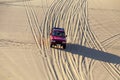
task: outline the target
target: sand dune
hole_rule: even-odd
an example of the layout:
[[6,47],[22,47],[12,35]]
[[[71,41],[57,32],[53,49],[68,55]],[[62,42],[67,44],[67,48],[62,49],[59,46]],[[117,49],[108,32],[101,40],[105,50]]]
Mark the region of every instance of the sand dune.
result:
[[[119,22],[120,18],[119,11],[117,6],[113,7],[110,5],[104,7],[104,5],[109,3],[99,0],[103,6],[101,8],[100,6],[96,7],[99,3],[94,1],[78,0],[20,0],[1,0],[0,3],[0,60],[0,80],[119,80],[120,78],[120,34]],[[65,28],[65,31],[67,35],[67,47],[65,50],[57,48],[50,48],[49,41],[49,34],[52,27],[54,26],[61,27]]]

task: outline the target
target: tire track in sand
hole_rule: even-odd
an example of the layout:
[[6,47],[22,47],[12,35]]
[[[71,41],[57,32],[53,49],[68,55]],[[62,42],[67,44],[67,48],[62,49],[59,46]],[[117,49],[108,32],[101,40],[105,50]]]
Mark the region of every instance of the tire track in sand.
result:
[[[75,64],[73,59],[75,59],[73,55],[68,55],[72,57],[71,58],[67,57],[68,63],[72,66],[69,66],[68,71],[69,69],[69,74],[66,74],[66,76],[70,75],[71,73],[72,78],[75,79],[83,79],[81,78],[79,76],[79,72],[78,75],[74,74],[74,73],[78,72],[76,66],[75,65],[77,64]],[[55,22],[56,21],[56,23],[58,18],[56,16],[56,19],[54,15],[52,17],[57,20],[54,21]],[[60,24],[58,23],[51,26],[51,27],[55,25],[55,26]],[[66,21],[68,19],[69,21],[69,17],[68,15]],[[65,11],[68,7],[65,6]],[[68,25],[69,30],[71,28],[72,30],[72,27],[69,27]],[[57,55],[57,53],[53,52],[51,53],[53,53]],[[50,31],[48,30],[46,29],[46,31]],[[81,73],[81,77],[83,76]],[[68,1],[67,1],[68,3],[70,2]],[[65,12],[62,13],[65,14]],[[60,2],[59,0],[58,3]],[[66,5],[65,2],[64,4]],[[57,11],[52,11],[55,12]],[[81,71],[83,70],[78,70]],[[70,14],[69,12],[68,14]],[[48,24],[47,22],[46,24]],[[66,28],[65,30],[67,30]],[[66,53],[65,51],[64,53]],[[63,65],[62,63],[61,65]],[[55,7],[56,7],[56,6],[55,5]],[[78,6],[77,5],[77,7],[78,7]],[[54,7],[53,6],[53,8],[54,8]],[[69,8],[69,10],[70,10],[70,9]],[[62,11],[61,10],[61,12],[62,12]],[[50,13],[51,13],[51,12],[50,11]],[[58,13],[59,13],[59,12],[58,11]],[[54,14],[54,13],[53,12],[53,14]],[[56,13],[56,15],[57,15],[57,14]],[[49,16],[49,15],[48,14],[48,16]],[[58,17],[59,17],[59,16],[58,15]],[[47,19],[47,21],[48,21],[48,20]],[[52,20],[51,19],[51,21],[52,21]],[[44,26],[45,26],[45,25],[44,24]],[[76,30],[77,29],[75,29],[75,30]],[[46,33],[46,35],[47,35],[47,34]],[[53,49],[53,51],[54,51],[54,50]],[[81,61],[82,61],[82,60],[81,59]],[[72,63],[71,64],[71,62],[72,62]],[[73,29],[74,29],[74,28],[73,28]]]
[[[48,73],[46,75],[48,76],[45,76],[49,79],[52,79],[50,78],[53,77],[48,75],[52,73],[51,72],[50,67],[48,61],[47,63],[45,56],[46,58],[45,52],[45,48],[42,46],[46,46],[44,45],[45,41],[42,41],[45,39],[42,38],[42,34],[39,30],[39,27],[37,17],[34,10],[33,9],[31,5],[30,7],[30,2],[28,2],[24,1],[25,8],[28,19],[29,25],[34,39],[39,50],[39,53],[38,55],[35,54],[33,54],[35,60],[38,61],[39,60],[39,56],[37,56],[40,54],[41,57],[43,57],[43,62],[45,69]],[[40,66],[38,63],[38,68]]]
[[[97,39],[94,34],[91,30],[87,21],[87,2],[85,0],[81,1],[76,1],[78,4],[82,4],[77,6],[75,5],[75,1],[69,0],[71,1],[64,0],[60,0],[60,1],[55,2],[56,5],[50,7],[50,8],[47,13],[45,18],[44,27],[43,32],[44,30],[44,35],[45,35],[47,39],[49,36],[50,29],[55,26],[58,27],[64,27],[70,39],[69,43],[76,43],[81,45],[84,46],[96,49],[101,51],[105,51],[103,47],[102,47],[100,43]],[[102,62],[97,62],[92,59],[89,59],[83,56],[75,57],[77,56],[70,53],[70,55],[68,55],[68,53],[63,51],[61,55],[64,53],[65,54],[67,54],[65,58],[65,55],[63,59],[62,60],[62,61],[66,60],[64,58],[68,59],[66,61],[69,65],[69,67],[64,66],[65,69],[66,67],[69,71],[69,73],[66,73],[66,70],[62,72],[65,73],[65,77],[72,76],[69,78],[76,79],[89,80],[93,80],[93,76],[92,69],[95,69],[91,66],[94,66],[95,63],[98,64],[100,63],[109,74],[110,75],[115,79],[119,78],[119,73],[115,72],[114,72],[116,68],[111,68],[115,65],[111,64]],[[56,54],[57,55],[59,56],[58,52],[54,52],[57,50],[53,50],[53,48],[51,52],[54,58]],[[76,66],[76,61],[78,61],[79,67],[77,67]],[[75,11],[74,14],[75,15],[71,14],[72,10]],[[60,64],[57,64],[63,66],[64,63]],[[51,62],[51,64],[55,64],[57,63]],[[71,49],[71,46],[69,46],[69,49]],[[110,66],[110,70],[109,68],[106,68]],[[53,59],[55,62],[56,60],[55,58],[55,60]],[[57,71],[55,71],[55,75],[56,73]],[[75,6],[77,7],[75,9]],[[96,55],[91,55],[94,56]],[[61,8],[60,6],[61,4]],[[57,70],[57,68],[55,69]],[[85,67],[87,68],[84,68]],[[79,68],[79,71],[78,69]],[[112,73],[113,72],[115,73]],[[58,74],[59,76],[59,73]]]
[[[105,71],[106,71],[115,79],[119,78],[119,72],[116,71],[117,68],[113,64],[101,62],[96,62],[95,60],[84,57],[86,56],[75,55],[73,52],[72,54],[72,49],[75,49],[77,54],[79,52],[77,52],[79,48],[75,47],[74,48],[68,45],[68,49],[71,50],[71,52],[62,51],[58,49],[50,49],[49,46],[49,37],[50,29],[55,26],[65,28],[66,32],[68,35],[68,37],[69,43],[73,44],[77,44],[88,47],[96,49],[101,51],[105,51],[104,50],[100,43],[97,39],[94,34],[91,30],[87,21],[87,1],[85,0],[79,0],[75,1],[71,0],[61,0],[57,1],[54,1],[50,8],[46,14],[44,21],[41,27],[41,30],[43,31],[39,31],[39,28],[37,18],[35,14],[35,12],[32,8],[27,6],[28,4],[30,7],[30,3],[25,3],[26,5],[26,11],[28,16],[28,20],[30,25],[31,30],[39,50],[41,54],[44,58],[46,55],[46,59],[43,60],[43,62],[45,66],[48,78],[49,79],[63,79],[67,80],[65,79],[71,80],[69,79],[78,80],[94,80],[94,76],[93,69],[94,71],[94,66],[100,63],[103,67],[104,65]],[[39,36],[41,36],[40,38],[43,39],[44,39],[48,42],[46,43],[42,42],[42,40],[39,42]],[[39,35],[37,34],[40,33]],[[91,55],[94,56],[96,55]],[[40,45],[41,43],[41,47]]]
[[115,35],[114,35],[109,38],[108,38],[100,43],[102,44],[102,45],[106,50],[110,48],[111,46],[112,48],[112,45],[116,43],[116,40],[117,42],[120,38],[120,33],[119,33]]

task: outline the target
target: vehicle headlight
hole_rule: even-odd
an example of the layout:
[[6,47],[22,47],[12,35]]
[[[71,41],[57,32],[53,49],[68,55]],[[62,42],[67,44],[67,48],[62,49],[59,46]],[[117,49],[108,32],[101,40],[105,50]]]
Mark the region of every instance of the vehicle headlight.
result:
[[54,40],[50,41],[53,42],[57,42]]

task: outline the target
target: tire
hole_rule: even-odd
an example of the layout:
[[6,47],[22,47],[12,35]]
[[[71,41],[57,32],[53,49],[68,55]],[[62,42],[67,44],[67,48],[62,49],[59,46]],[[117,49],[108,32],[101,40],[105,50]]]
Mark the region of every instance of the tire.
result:
[[67,48],[66,47],[66,43],[64,46],[63,44],[63,49]]
[[51,43],[50,45],[51,49],[53,46]]

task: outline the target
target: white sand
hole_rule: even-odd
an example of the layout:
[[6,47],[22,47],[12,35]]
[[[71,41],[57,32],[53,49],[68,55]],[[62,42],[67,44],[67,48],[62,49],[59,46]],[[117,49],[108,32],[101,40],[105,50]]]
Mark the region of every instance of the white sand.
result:
[[[53,0],[0,0],[0,80],[120,80],[120,27],[119,29],[120,23],[120,13],[119,6],[120,0],[105,0],[107,1],[101,0],[98,1],[94,0],[88,0],[88,4],[84,1],[80,0],[70,0],[66,1],[66,0],[61,1]],[[66,50],[59,49],[49,48],[49,33],[52,26],[64,27],[67,35],[68,44]]]

